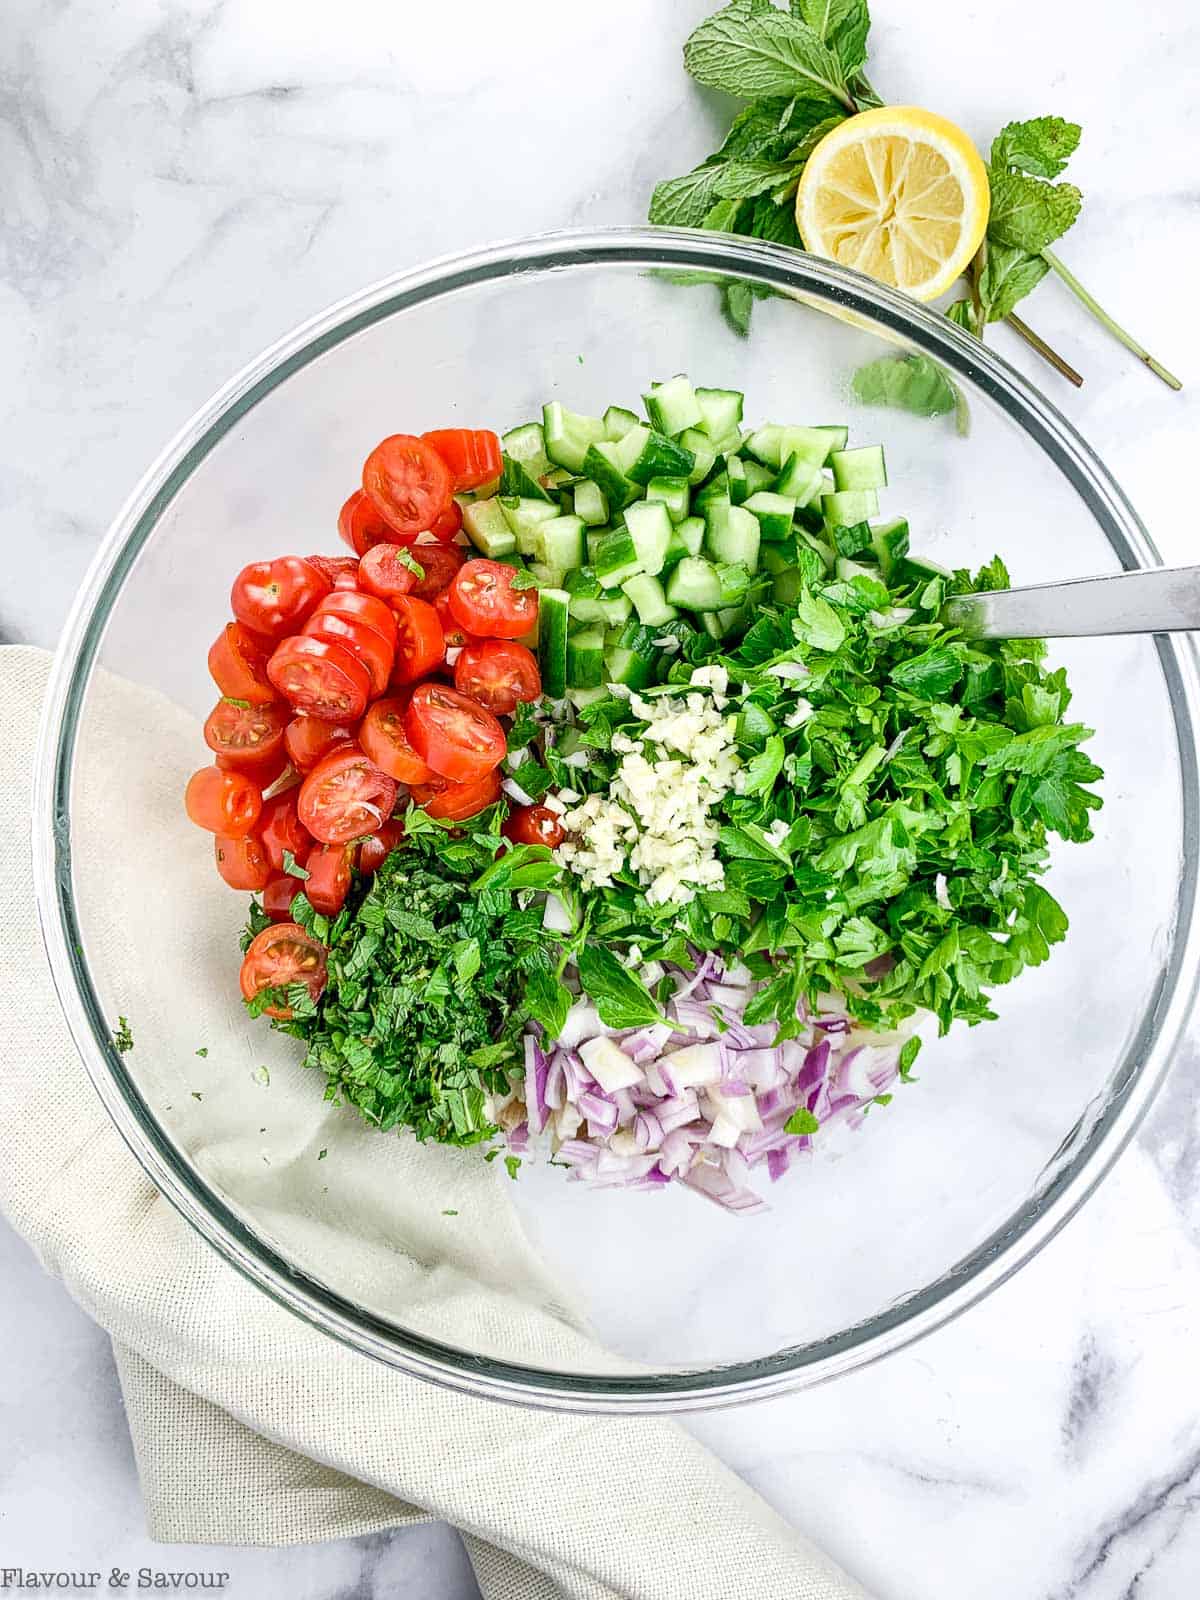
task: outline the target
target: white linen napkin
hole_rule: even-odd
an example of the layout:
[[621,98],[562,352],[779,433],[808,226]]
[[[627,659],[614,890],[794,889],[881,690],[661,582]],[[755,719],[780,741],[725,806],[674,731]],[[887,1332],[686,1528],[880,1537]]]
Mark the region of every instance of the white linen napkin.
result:
[[[13,646],[0,651],[0,960],[6,1065],[0,1076],[0,1209],[114,1342],[151,1533],[163,1541],[279,1545],[335,1539],[437,1517],[461,1529],[486,1600],[777,1600],[867,1600],[866,1593],[681,1429],[664,1421],[547,1415],[456,1395],[398,1374],[313,1330],[240,1277],[163,1200],[110,1123],[79,1060],[57,1005],[36,924],[29,847],[32,752],[50,657]],[[241,1070],[220,1106],[196,1107],[193,1152],[206,1171],[248,1194],[269,1178],[280,1238],[335,1251],[373,1283],[386,1265],[401,1304],[420,1303],[424,1326],[489,1328],[486,1261],[469,1217],[487,1217],[487,1251],[502,1243],[523,1305],[521,1340],[566,1366],[589,1342],[570,1322],[524,1238],[494,1170],[466,1152],[458,1159],[362,1128],[351,1114],[325,1106],[308,1073],[276,1072],[271,1088],[270,1123],[290,1160],[315,1159],[318,1145],[350,1167],[362,1209],[288,1216],[287,1159],[264,1177],[258,1119],[267,1116]],[[201,747],[191,721],[128,683],[100,682],[88,706],[87,759],[115,776],[114,794],[145,793],[147,810],[182,804],[175,765],[190,738],[193,764]],[[175,1005],[196,983],[192,949],[163,937],[160,962],[128,1003],[137,1052],[154,1052],[160,1030],[180,1027]],[[412,1184],[443,1184],[466,1222],[437,1261],[426,1214],[407,1205]],[[75,846],[102,849],[113,820],[99,803],[76,818]],[[205,878],[214,941],[229,938],[230,895]],[[175,883],[163,881],[163,909],[145,908],[169,927]],[[121,938],[119,916],[108,929],[97,912],[96,938]],[[245,1050],[262,1059],[262,1035]]]

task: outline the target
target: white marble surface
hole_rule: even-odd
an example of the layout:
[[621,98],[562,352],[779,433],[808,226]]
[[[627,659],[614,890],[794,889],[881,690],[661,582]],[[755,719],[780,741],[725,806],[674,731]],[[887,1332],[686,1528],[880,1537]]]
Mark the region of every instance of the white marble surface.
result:
[[[109,515],[165,437],[235,368],[303,316],[376,276],[462,246],[559,225],[638,221],[652,181],[702,157],[725,110],[682,75],[677,49],[706,0],[613,0],[588,8],[549,0],[446,0],[432,8],[370,0],[320,7],[264,0],[7,0],[0,21],[0,508],[7,581],[0,592],[0,637],[50,643]],[[1170,1600],[1200,1591],[1200,1440],[1194,1354],[1200,1334],[1200,1135],[1188,1055],[1140,1137],[1096,1198],[1040,1258],[987,1303],[913,1350],[813,1394],[696,1422],[696,1432],[885,1600]],[[1120,476],[1169,558],[1192,559],[1193,539],[1178,506],[1199,417],[1200,331],[1191,289],[1200,240],[1195,168],[1200,27],[1187,0],[1061,0],[996,7],[971,0],[878,0],[872,76],[887,98],[928,102],[984,137],[1008,117],[1055,110],[1084,122],[1085,142],[1073,170],[1089,201],[1066,254],[1086,279],[1190,385],[1172,396],[1045,284],[1029,318],[1088,375],[1081,394],[1046,384]],[[293,1600],[363,1600],[386,1593],[463,1600],[477,1593],[461,1546],[444,1527],[294,1551],[167,1552],[148,1543],[108,1345],[9,1232],[0,1230],[0,1566],[190,1566],[230,1570],[230,1593]],[[995,342],[1034,373],[1003,331]]]

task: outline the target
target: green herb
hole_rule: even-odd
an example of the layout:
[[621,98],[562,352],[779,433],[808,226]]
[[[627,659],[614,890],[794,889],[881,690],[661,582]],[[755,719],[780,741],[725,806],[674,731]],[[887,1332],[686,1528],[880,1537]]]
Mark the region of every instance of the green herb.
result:
[[198,1101],[202,1101],[203,1097],[202,1093],[198,1091],[191,1091],[191,1097]]
[[200,1047],[195,1052],[196,1056],[203,1058],[206,1058],[208,1054],[208,1047]]
[[799,1135],[810,1135],[816,1133],[821,1125],[815,1115],[804,1107],[800,1107],[788,1118],[784,1125],[785,1131],[790,1134]]
[[317,1159],[319,1161],[326,1160],[328,1152],[327,1148],[323,1148],[318,1152]]
[[538,588],[538,581],[532,572],[526,569],[513,569],[509,587],[515,591],[521,591]]
[[292,852],[285,848],[282,853],[283,870],[286,874],[302,880],[307,880],[310,876],[309,872],[297,862]]
[[634,1028],[660,1021],[662,1017],[661,1010],[641,979],[627,969],[611,951],[599,945],[588,943],[579,952],[577,962],[581,986],[595,1003],[601,1021],[608,1027],[619,1029]]
[[955,413],[959,434],[965,436],[970,428],[965,398],[944,369],[927,356],[913,355],[879,358],[857,369],[852,378],[852,388],[860,402],[867,405],[880,405],[902,410],[918,416],[935,417],[949,413]]
[[252,703],[248,700],[224,695],[221,698],[223,703],[231,705],[239,709],[250,709]]
[[521,1164],[520,1158],[511,1154],[504,1156],[504,1163],[510,1179],[515,1181]]
[[423,580],[426,575],[426,569],[416,559],[412,553],[411,549],[406,546],[397,546],[398,552],[395,560],[414,574],[418,581]]
[[443,1209],[442,1216],[455,1217],[459,1215],[458,1209]]
[[126,1017],[118,1016],[118,1027],[113,1036],[112,1041],[114,1049],[119,1053],[124,1054],[133,1049],[134,1042],[130,1026]]

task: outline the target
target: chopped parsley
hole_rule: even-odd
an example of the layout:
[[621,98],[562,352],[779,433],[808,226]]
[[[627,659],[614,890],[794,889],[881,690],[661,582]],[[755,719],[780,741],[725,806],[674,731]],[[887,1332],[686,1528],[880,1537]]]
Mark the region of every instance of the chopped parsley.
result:
[[127,1018],[119,1015],[117,1030],[113,1033],[112,1041],[114,1049],[119,1053],[123,1054],[129,1052],[134,1046],[133,1035]]

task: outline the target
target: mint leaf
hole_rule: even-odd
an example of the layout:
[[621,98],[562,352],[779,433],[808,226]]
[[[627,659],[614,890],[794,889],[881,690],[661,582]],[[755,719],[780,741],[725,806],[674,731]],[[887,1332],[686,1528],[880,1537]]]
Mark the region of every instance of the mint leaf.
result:
[[112,1042],[114,1049],[119,1053],[124,1054],[133,1049],[134,1042],[129,1022],[125,1016],[118,1016],[118,1029],[113,1033]]
[[524,997],[525,1004],[531,1017],[542,1025],[550,1039],[556,1039],[561,1033],[573,1001],[571,993],[551,972],[539,968],[530,973],[526,986]]
[[293,853],[286,849],[282,853],[282,863],[284,873],[301,880],[307,880],[310,876],[309,872],[296,861]]
[[1056,116],[1044,116],[1007,124],[992,143],[990,158],[992,166],[999,169],[1016,168],[1033,176],[1049,179],[1059,175],[1078,146],[1081,135],[1081,126]]
[[835,652],[845,640],[845,628],[836,611],[825,600],[805,589],[797,602],[793,630],[797,639],[822,652]]
[[798,178],[795,168],[787,162],[768,162],[756,160],[733,160],[720,167],[715,189],[718,195],[734,199],[752,198]]
[[831,97],[851,107],[845,88],[845,72],[837,56],[804,21],[769,8],[762,10],[730,5],[702,22],[684,44],[684,64],[691,75],[701,84],[749,100],[766,96]]
[[618,1029],[635,1028],[661,1020],[661,1012],[646,986],[606,948],[588,943],[578,952],[577,963],[581,986],[595,1003],[601,1020],[606,1026]]
[[716,184],[722,170],[718,163],[699,167],[685,175],[659,183],[653,192],[648,215],[652,223],[671,226],[699,227],[718,197]]
[[1082,195],[1076,187],[1068,183],[1054,185],[1027,175],[993,170],[991,174],[991,212],[988,227],[989,239],[1035,254],[1046,248],[1065,233],[1076,221],[1082,202]]
[[401,545],[395,558],[397,562],[414,574],[418,581],[423,580],[426,574],[425,569],[415,558],[410,548]]
[[1041,256],[993,240],[988,243],[984,268],[980,276],[979,289],[988,321],[1002,321],[1009,315],[1019,301],[1039,284],[1049,271],[1049,266]]
[[859,368],[852,377],[852,389],[862,404],[881,405],[927,417],[934,417],[954,411],[958,402],[958,391],[939,365],[927,357],[915,354],[901,357],[882,357]]
[[979,331],[975,309],[973,303],[967,299],[961,299],[951,304],[946,310],[945,314],[947,318],[966,331],[979,337]]
[[750,222],[750,232],[753,237],[800,250],[803,246],[795,221],[795,210],[793,206],[777,204],[767,196],[760,196],[755,200]]
[[538,581],[532,572],[526,569],[513,569],[513,573],[510,583],[510,588],[514,591],[521,591],[538,588]]
[[727,282],[722,286],[722,313],[734,331],[743,336],[748,334],[753,303],[753,293],[750,285],[742,280]]
[[707,231],[727,232],[735,231],[743,201],[739,199],[719,199],[705,216],[701,225]]
[[785,1132],[795,1135],[810,1135],[816,1133],[819,1129],[820,1125],[819,1121],[813,1113],[804,1107],[800,1107],[788,1118],[784,1125]]
[[865,63],[870,25],[869,9],[866,0],[790,0],[790,10],[812,28],[819,39],[834,50],[848,78]]

